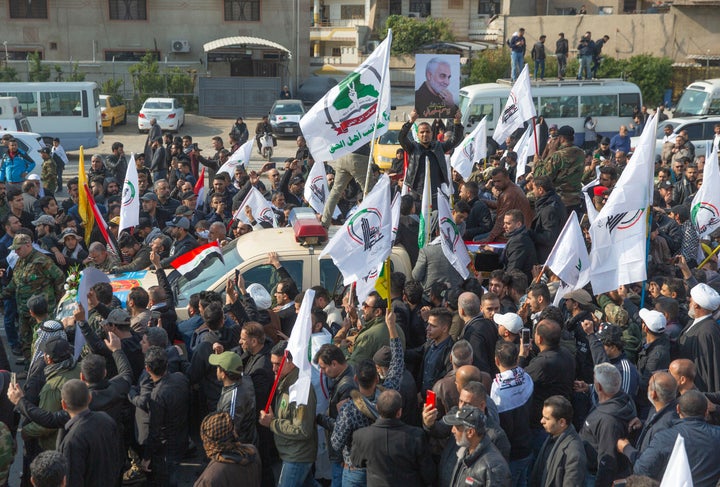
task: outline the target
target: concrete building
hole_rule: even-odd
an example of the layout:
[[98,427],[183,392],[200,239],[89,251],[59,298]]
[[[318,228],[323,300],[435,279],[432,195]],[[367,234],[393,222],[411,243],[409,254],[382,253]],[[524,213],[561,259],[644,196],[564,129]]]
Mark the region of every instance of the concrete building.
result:
[[77,61],[90,80],[96,72],[109,73],[108,63],[113,63],[112,72],[121,75],[149,50],[168,66],[180,66],[197,71],[199,79],[231,79],[262,78],[269,81],[261,84],[273,101],[284,83],[293,88],[309,73],[309,28],[312,19],[311,0],[39,0],[0,0],[0,11],[4,18],[0,37],[4,50],[0,55],[21,73],[28,53],[38,52],[46,63]]

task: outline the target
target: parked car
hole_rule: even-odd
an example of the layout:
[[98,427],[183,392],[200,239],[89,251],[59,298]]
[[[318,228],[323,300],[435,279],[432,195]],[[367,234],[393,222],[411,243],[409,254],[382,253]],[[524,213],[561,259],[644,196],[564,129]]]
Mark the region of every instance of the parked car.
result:
[[301,100],[306,107],[310,107],[316,103],[333,87],[339,83],[335,78],[323,76],[313,76],[303,81],[299,86],[297,92],[297,98]]
[[[673,129],[673,134],[677,134],[682,130],[687,130],[690,141],[694,144],[696,155],[704,155],[707,147],[713,143],[714,135],[714,126],[720,122],[720,116],[703,116],[701,117],[681,117],[669,119],[658,124],[656,135],[656,139],[655,155],[660,155],[662,151],[664,132],[664,127],[670,125]],[[640,137],[631,137],[631,147],[634,149],[639,141]]]
[[149,131],[150,127],[150,119],[155,118],[163,131],[176,132],[184,125],[185,117],[184,109],[178,99],[174,98],[148,98],[144,103],[138,115],[138,132]]
[[103,129],[107,129],[108,132],[113,132],[115,125],[125,125],[127,122],[127,112],[125,103],[119,96],[113,95],[100,95],[100,99],[102,123]]
[[[6,131],[0,130],[0,138],[6,134],[10,134],[17,140],[19,148],[28,154],[35,163],[35,167],[30,173],[40,175],[41,173],[41,168],[43,161],[42,157],[40,155],[40,149],[46,146],[41,135],[30,132]],[[0,145],[0,159],[7,151],[7,147]]]
[[390,122],[387,132],[381,136],[376,140],[373,152],[373,162],[378,165],[380,169],[386,171],[390,169],[393,160],[396,154],[397,150],[401,148],[399,141],[399,132],[403,125],[403,122]]
[[306,112],[301,100],[294,99],[288,100],[277,100],[272,107],[269,114],[270,122],[275,136],[281,137],[286,136],[297,136],[302,135],[300,128],[299,121]]

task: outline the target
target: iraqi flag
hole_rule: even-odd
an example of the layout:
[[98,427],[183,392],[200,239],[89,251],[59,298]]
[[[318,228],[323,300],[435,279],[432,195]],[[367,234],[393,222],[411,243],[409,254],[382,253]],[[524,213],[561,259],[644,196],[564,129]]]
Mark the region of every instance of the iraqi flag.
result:
[[527,63],[512,88],[506,104],[500,115],[495,131],[493,135],[493,139],[500,144],[504,143],[506,138],[510,135],[517,129],[522,127],[526,121],[536,116],[535,106],[532,99],[531,87],[528,64]]
[[360,66],[334,87],[306,113],[300,121],[301,130],[316,161],[324,161],[333,160],[350,153],[386,132],[390,121],[390,90],[389,57],[392,40],[392,31],[388,29],[388,36]]
[[170,264],[174,268],[188,280],[191,280],[201,273],[201,271],[207,267],[208,262],[217,259],[224,263],[221,247],[217,241],[215,241],[196,248],[174,259]]

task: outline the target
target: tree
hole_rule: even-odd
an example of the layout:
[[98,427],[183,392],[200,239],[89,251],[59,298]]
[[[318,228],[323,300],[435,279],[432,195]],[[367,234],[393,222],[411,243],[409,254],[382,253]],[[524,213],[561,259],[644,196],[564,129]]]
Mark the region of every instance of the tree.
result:
[[423,20],[396,15],[390,15],[387,20],[385,26],[380,34],[381,39],[386,39],[388,29],[392,29],[393,33],[393,42],[391,48],[391,53],[396,55],[401,54],[410,54],[416,52],[418,48],[426,44],[437,41],[453,42],[454,38],[449,20],[429,18]]
[[49,66],[43,66],[41,58],[39,52],[36,52],[28,54],[29,68],[29,74],[28,72],[29,81],[40,82],[45,82],[49,80],[51,75],[51,70]]
[[8,82],[19,81],[18,76],[17,70],[7,65],[2,65],[4,66],[0,66],[0,82]]

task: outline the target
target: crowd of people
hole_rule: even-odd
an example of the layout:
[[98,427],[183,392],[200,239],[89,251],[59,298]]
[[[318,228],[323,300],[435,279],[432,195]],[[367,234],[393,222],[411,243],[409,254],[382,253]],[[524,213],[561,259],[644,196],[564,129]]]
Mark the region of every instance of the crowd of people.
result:
[[[0,478],[6,483],[17,429],[23,437],[23,485],[118,485],[123,484],[178,485],[179,463],[202,444],[204,464],[194,485],[366,486],[429,485],[556,486],[609,485],[625,477],[628,485],[658,485],[679,434],[683,435],[694,485],[714,486],[720,478],[720,463],[713,447],[720,436],[716,408],[720,401],[720,331],[715,317],[720,310],[719,278],[716,259],[698,269],[700,239],[690,220],[690,203],[700,185],[705,162],[685,133],[669,134],[657,163],[647,283],[631,283],[597,296],[589,286],[554,302],[560,279],[542,266],[572,210],[580,217],[589,247],[587,205],[599,212],[632,157],[624,132],[585,151],[574,145],[573,128],[552,126],[525,173],[520,174],[513,135],[464,180],[444,159],[460,142],[463,134],[459,110],[447,129],[419,122],[416,139],[409,135],[417,113],[402,127],[398,155],[388,172],[401,199],[397,244],[407,252],[413,271],[391,273],[387,298],[374,291],[359,303],[351,286],[342,297],[314,285],[311,348],[313,379],[306,404],[295,402],[299,372],[286,348],[307,289],[293,279],[276,253],[269,251],[266,262],[274,269],[274,290],[245,282],[242,275],[228,280],[225,292],[203,291],[189,297],[186,320],[179,320],[168,273],[172,259],[213,240],[223,245],[248,232],[267,231],[242,202],[252,187],[267,197],[282,227],[291,208],[307,205],[302,192],[313,158],[303,137],[297,137],[297,154],[285,162],[283,172],[267,164],[258,171],[217,172],[249,134],[242,118],[233,126],[227,150],[221,137],[213,138],[214,155],[206,158],[190,136],[148,135],[147,148],[135,157],[142,205],[138,227],[118,233],[122,183],[129,163],[118,141],[109,156],[92,155],[87,178],[116,246],[106,241],[97,227],[86,235],[78,207],[78,179],[66,181],[69,198],[60,201],[52,195],[60,174],[43,167],[43,178],[0,182],[0,261],[5,331],[13,358],[0,346]],[[453,196],[452,217],[465,241],[503,243],[502,248],[481,245],[469,277],[465,280],[443,253],[439,238],[419,247],[419,201],[427,178],[434,190]],[[342,223],[360,202],[368,173],[370,188],[380,174],[377,167],[368,168],[369,146],[325,165],[330,191],[321,220],[324,225]],[[88,266],[111,274],[149,269],[157,275],[158,286],[132,288],[123,307],[108,283],[95,284],[68,317],[54,316],[67,288],[67,276]],[[203,167],[210,184],[203,202],[194,189]],[[24,160],[9,137],[11,175]],[[25,365],[25,372],[12,377],[10,359]],[[245,211],[251,225],[234,220],[236,210]],[[48,166],[57,164],[50,148],[43,156]]]

